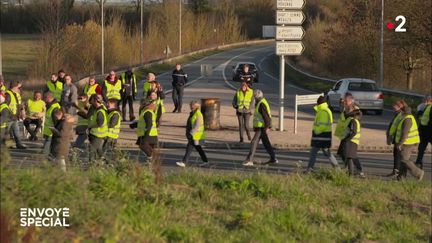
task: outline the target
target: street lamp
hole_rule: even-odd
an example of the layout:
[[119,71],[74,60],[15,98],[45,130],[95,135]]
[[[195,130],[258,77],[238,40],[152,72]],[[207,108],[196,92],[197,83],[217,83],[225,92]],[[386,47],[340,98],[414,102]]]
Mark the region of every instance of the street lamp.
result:
[[182,37],[181,33],[182,23],[182,0],[179,0],[179,55],[181,55],[182,51]]
[[102,0],[100,1],[101,3],[101,74],[104,75],[104,1],[106,0]]
[[142,66],[144,63],[144,52],[143,54],[144,48],[144,44],[143,27],[143,0],[140,0],[141,9],[140,18],[140,62]]

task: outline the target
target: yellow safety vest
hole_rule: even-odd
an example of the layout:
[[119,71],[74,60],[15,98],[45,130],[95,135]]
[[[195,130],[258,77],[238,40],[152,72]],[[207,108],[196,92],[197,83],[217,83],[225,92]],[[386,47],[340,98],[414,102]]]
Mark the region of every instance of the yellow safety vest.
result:
[[392,123],[389,130],[389,136],[393,137],[391,138],[393,139],[396,134],[396,131],[398,126],[400,122],[403,118],[402,112],[399,112],[396,116],[392,122]]
[[264,98],[262,98],[257,104],[255,108],[255,110],[253,122],[253,127],[255,128],[259,128],[264,127],[264,120],[262,116],[259,112],[259,108],[262,103],[266,108],[271,119],[271,112],[270,107],[266,99]]
[[115,139],[118,139],[120,131],[121,121],[121,115],[119,111],[115,110],[112,110],[108,115],[108,121],[109,123],[114,115],[114,114],[118,114],[119,119],[118,120],[114,127],[108,129],[107,137]]
[[412,125],[410,129],[407,137],[403,144],[405,145],[409,145],[416,144],[420,142],[420,138],[419,136],[417,123],[413,115],[408,115],[402,119],[397,128],[396,133],[396,138],[395,142],[398,143],[400,142],[402,134],[402,126],[405,120],[407,119],[411,119],[412,123]]
[[30,98],[27,102],[28,112],[29,110],[29,115],[31,116],[36,113],[42,113],[45,107],[45,102],[43,100],[39,100],[35,101],[31,99]]
[[162,99],[158,98],[157,100],[153,100],[152,103],[155,104],[156,108],[155,113],[157,114],[160,108],[162,113],[162,114],[166,112],[166,109],[164,105],[164,101]]
[[352,119],[356,124],[357,130],[357,131],[356,135],[350,140],[352,142],[358,145],[359,145],[360,141],[361,133],[361,126],[359,120],[352,117],[347,118],[348,126]]
[[0,91],[6,91],[7,89],[5,85],[1,85],[3,86],[0,86]]
[[[132,77],[134,84],[134,85],[133,89],[136,94],[137,90],[136,82],[137,84],[136,79],[136,75],[134,74],[133,73]],[[123,73],[121,76],[122,85],[123,84],[127,83],[126,82],[126,76],[125,78],[126,73]]]
[[60,102],[63,89],[63,83],[59,82],[61,81],[56,81],[54,84],[52,81],[47,81],[47,86],[48,90],[52,93],[55,99],[57,99],[58,102],[59,100]]
[[[88,124],[88,119],[86,118],[84,118],[80,116],[78,116],[78,119],[77,126],[87,126]],[[88,107],[88,102],[78,101],[78,107],[82,109],[85,108],[86,108],[87,105]],[[87,111],[89,110],[87,109],[86,109]]]
[[59,103],[53,103],[47,110],[45,114],[45,120],[44,124],[43,135],[51,137],[53,135],[51,130],[49,128],[54,126],[54,123],[52,119],[52,113],[56,108],[60,109],[61,107]]
[[138,121],[137,128],[137,136],[140,137],[144,136],[146,132],[146,127],[147,125],[144,118],[146,113],[149,112],[151,113],[152,117],[152,125],[149,134],[149,136],[158,136],[157,126],[156,121],[156,115],[154,111],[147,109],[142,112],[141,113]]
[[193,135],[192,133],[193,140],[201,140],[205,139],[205,128],[203,116],[200,109],[196,109],[196,110],[192,116],[191,119],[191,127],[193,127],[196,122],[196,121],[199,116],[202,120],[203,121],[200,127],[199,126],[197,130]]
[[[4,109],[10,109],[8,105],[6,103],[2,103],[0,106],[0,114],[2,113]],[[0,125],[0,128],[3,129],[5,129],[7,126],[8,121],[4,118],[3,117],[2,122]]]
[[143,97],[146,98],[150,95],[149,93],[151,89],[152,91],[152,84],[156,82],[157,81],[151,81],[153,82],[146,81],[143,86]]
[[105,84],[107,95],[106,93],[107,99],[110,99],[121,100],[121,94],[120,94],[122,86],[120,79],[119,81],[118,79],[114,86],[109,81],[105,80]]
[[7,90],[6,93],[8,93],[10,97],[10,102],[9,107],[13,115],[16,115],[18,110],[18,107],[21,103],[21,95],[18,93],[16,93],[11,90]]
[[97,115],[100,111],[103,115],[104,119],[103,125],[100,127],[94,127],[90,129],[90,134],[94,136],[99,138],[103,138],[107,137],[108,130],[108,126],[107,117],[106,111],[102,105],[100,108],[99,108],[94,112],[93,113],[90,118],[89,124],[91,124],[91,126],[95,125],[97,122]]
[[315,134],[320,134],[324,132],[332,132],[332,126],[333,120],[332,113],[328,107],[328,103],[323,103],[319,105],[316,105],[314,108],[317,113],[316,114],[313,126],[313,130]]
[[431,109],[432,105],[428,104],[430,105],[427,105],[421,117],[420,118],[420,122],[422,126],[427,126],[430,121],[429,121]]
[[237,97],[237,105],[238,109],[249,109],[252,101],[253,94],[253,90],[252,89],[248,89],[245,94],[242,90],[237,91],[236,95]]
[[96,94],[96,89],[98,86],[99,85],[95,83],[95,84],[90,86],[89,84],[86,84],[84,88],[84,94],[88,96],[89,98],[92,94]]

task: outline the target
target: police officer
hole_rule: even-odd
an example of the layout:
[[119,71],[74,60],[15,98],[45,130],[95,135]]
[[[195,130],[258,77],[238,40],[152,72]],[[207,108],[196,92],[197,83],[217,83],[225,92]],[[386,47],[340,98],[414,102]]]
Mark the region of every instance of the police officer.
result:
[[150,101],[151,100],[146,99],[142,99],[141,102],[138,121],[130,125],[131,128],[137,128],[137,143],[142,151],[146,154],[147,158],[147,163],[151,163],[154,155],[154,150],[157,146],[158,140],[158,132],[156,123],[155,104]]
[[243,135],[245,131],[249,141],[251,140],[249,125],[249,121],[251,116],[251,106],[253,98],[253,90],[245,82],[241,84],[239,89],[234,96],[232,103],[233,106],[236,110],[236,114],[238,119],[239,125],[240,143],[244,142]]
[[267,152],[270,156],[270,160],[263,164],[269,164],[278,163],[276,156],[269,139],[268,134],[271,128],[271,112],[270,107],[261,90],[254,90],[255,106],[255,111],[253,121],[253,125],[255,132],[254,136],[251,142],[251,146],[250,151],[246,159],[243,164],[245,166],[253,166],[253,159],[260,139],[261,140]]
[[311,145],[310,157],[307,172],[312,172],[316,161],[316,157],[319,150],[321,149],[323,153],[329,160],[331,164],[334,168],[340,168],[336,159],[330,151],[332,138],[332,128],[333,118],[332,113],[328,106],[324,97],[320,96],[317,101],[317,104],[314,108],[316,114],[313,126]]
[[105,151],[111,151],[115,146],[119,137],[121,122],[122,121],[119,109],[118,108],[116,100],[112,99],[109,99],[107,105],[108,105],[107,116],[108,122],[108,126],[107,139],[106,139],[104,147],[105,147]]
[[137,92],[137,82],[135,73],[130,69],[129,69],[121,75],[122,87],[123,85],[122,92],[122,116],[123,120],[126,120],[126,106],[128,103],[129,107],[129,115],[130,121],[136,120],[135,119],[133,106],[133,102],[136,98]]
[[61,109],[61,107],[59,103],[55,98],[53,94],[49,91],[48,91],[44,93],[44,98],[46,106],[45,118],[44,123],[43,133],[44,139],[44,146],[43,150],[44,154],[48,156],[50,154],[50,150],[52,141],[52,136],[53,134],[51,128],[55,125],[57,121],[57,117],[53,114],[56,110]]
[[417,147],[417,146],[420,141],[416,119],[414,117],[411,113],[411,108],[407,106],[402,108],[403,116],[402,120],[399,123],[396,130],[396,136],[395,141],[401,161],[404,166],[398,178],[401,179],[404,172],[405,168],[409,170],[412,175],[416,177],[419,181],[423,179],[424,174],[423,170],[419,168],[410,160],[411,154]]
[[58,80],[57,76],[54,72],[52,75],[51,73],[51,79],[46,83],[46,87],[44,91],[45,92],[49,91],[53,95],[56,100],[60,102],[61,100],[62,93],[63,89],[63,84],[62,82]]
[[26,149],[26,146],[23,145],[20,138],[18,122],[19,120],[24,118],[24,110],[22,104],[21,94],[21,90],[22,84],[18,81],[12,81],[10,87],[10,89],[6,91],[6,102],[9,106],[11,113],[10,119],[11,121],[9,125],[9,130],[12,135],[14,139],[16,144],[16,148],[21,149]]
[[393,170],[391,173],[386,176],[390,177],[397,177],[400,171],[400,162],[398,154],[398,151],[396,147],[395,142],[396,129],[402,119],[403,115],[402,114],[402,108],[407,104],[403,101],[398,101],[393,104],[394,115],[388,127],[386,132],[387,140],[387,145],[392,145],[393,143],[393,159],[394,163]]
[[91,76],[88,81],[85,85],[83,91],[84,92],[80,95],[85,96],[89,97],[94,94],[102,95],[102,89],[98,83],[97,84],[95,76]]
[[11,113],[10,109],[6,102],[5,95],[2,93],[0,93],[0,145],[6,144],[5,143],[5,141],[7,137],[8,125],[9,120]]
[[[37,132],[42,126],[42,120],[44,116],[45,108],[45,103],[42,99],[42,92],[40,91],[36,91],[35,90],[33,99],[28,99],[27,104],[27,113],[29,115],[25,118],[23,123],[27,131],[29,132],[30,136],[29,140],[32,141],[36,141],[37,139]],[[33,129],[31,129],[30,124],[34,124],[36,127]]]
[[172,73],[172,85],[173,89],[172,93],[172,97],[175,108],[174,107],[173,113],[177,112],[180,113],[182,108],[182,104],[184,89],[185,84],[188,82],[188,77],[186,73],[182,70],[181,64],[176,64],[175,68]]
[[432,145],[432,111],[431,113],[432,105],[432,97],[428,96],[425,101],[424,103],[425,105],[419,117],[419,130],[420,142],[418,148],[418,155],[416,161],[416,165],[420,167],[422,170],[423,166],[423,159],[424,153],[429,143],[430,144]]
[[107,103],[108,99],[112,99],[117,100],[117,103],[120,104],[121,96],[122,84],[121,80],[119,80],[115,72],[115,71],[112,70],[106,78],[102,89],[103,99]]
[[357,154],[358,146],[360,143],[361,132],[361,128],[360,119],[362,114],[359,109],[354,109],[354,110],[346,114],[347,132],[345,138],[344,137],[345,142],[344,155],[345,159],[345,163],[348,167],[348,171],[350,175],[354,174],[354,166],[358,173],[361,178],[365,178],[365,176]]
[[90,97],[89,101],[91,105],[89,116],[88,126],[89,130],[89,135],[90,149],[89,160],[90,164],[94,163],[96,159],[102,158],[104,153],[103,148],[104,142],[108,132],[108,121],[107,117],[106,108],[104,107],[102,97],[96,94],[94,94]]
[[193,148],[197,150],[203,162],[202,166],[208,163],[207,157],[201,145],[205,137],[205,128],[203,116],[200,109],[201,105],[196,101],[192,101],[190,104],[191,111],[188,118],[186,126],[186,136],[188,141],[185,154],[182,161],[176,162],[177,166],[184,167],[188,164],[189,158]]

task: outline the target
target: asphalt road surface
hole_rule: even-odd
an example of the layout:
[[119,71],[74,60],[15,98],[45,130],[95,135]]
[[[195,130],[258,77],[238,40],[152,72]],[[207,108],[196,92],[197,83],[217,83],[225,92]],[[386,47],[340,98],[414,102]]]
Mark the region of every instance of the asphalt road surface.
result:
[[[278,96],[279,82],[277,73],[273,73],[277,68],[272,67],[274,55],[274,45],[261,45],[234,49],[219,53],[182,66],[189,77],[190,86],[203,79],[221,80],[227,88],[237,87],[238,83],[232,82],[232,67],[238,62],[246,61],[256,63],[260,70],[260,82],[254,85],[254,87],[263,90],[266,96],[273,106],[278,102]],[[284,150],[278,150],[277,152],[280,164],[275,165],[250,168],[245,168],[240,164],[245,158],[248,151],[244,150],[224,150],[222,154],[220,150],[207,150],[208,156],[212,164],[206,169],[250,171],[261,169],[269,171],[286,173],[292,172],[307,166],[308,152],[296,152]],[[361,153],[360,157],[366,174],[373,176],[381,176],[390,172],[392,168],[392,154]],[[10,149],[13,160],[13,165],[19,167],[33,166],[39,164],[44,158],[40,153],[39,155],[41,143],[26,143],[30,148],[26,150],[22,150]],[[391,111],[384,111],[383,116],[366,115],[362,120],[362,126],[377,129],[384,130],[392,116]],[[311,92],[290,84],[288,79],[285,86],[285,92],[286,100],[285,105],[291,115],[294,107],[294,98],[295,94],[309,94]],[[173,167],[176,161],[181,160],[184,150],[182,147],[177,149],[161,149],[164,167],[168,169]],[[157,79],[167,90],[171,89],[171,71],[158,75]],[[212,65],[214,74],[210,77],[203,77],[201,74],[201,65]],[[431,155],[426,155],[424,159],[426,163],[425,167],[427,180],[431,180]],[[304,106],[299,108],[299,112],[303,112],[313,120],[313,110],[309,107]],[[140,161],[144,161],[143,155],[137,149],[127,151],[130,155],[137,157]],[[267,157],[264,151],[259,150],[256,156],[257,161],[266,161]],[[320,156],[317,162],[317,166],[329,166],[328,162]],[[195,153],[190,162],[198,160]],[[142,82],[139,86],[141,94],[142,86]],[[167,97],[168,102],[172,101]]]

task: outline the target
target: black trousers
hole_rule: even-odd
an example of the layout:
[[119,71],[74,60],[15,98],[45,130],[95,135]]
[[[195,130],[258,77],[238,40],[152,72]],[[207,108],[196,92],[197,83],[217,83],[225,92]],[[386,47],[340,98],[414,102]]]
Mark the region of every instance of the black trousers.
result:
[[243,135],[245,132],[246,130],[246,134],[248,138],[248,140],[251,140],[250,130],[249,126],[249,122],[251,115],[250,113],[238,113],[237,111],[237,116],[239,124],[239,128],[240,140],[243,141]]
[[190,139],[188,139],[188,143],[186,149],[185,156],[184,154],[183,161],[184,163],[188,163],[188,161],[190,157],[191,151],[192,153],[193,148],[195,148],[199,154],[203,162],[208,162],[208,160],[204,151],[201,145],[197,144],[199,145],[194,144],[194,141]]
[[[40,119],[36,119],[26,118],[23,122],[24,125],[27,131],[30,133],[31,137],[32,138],[33,138],[37,137],[37,133],[38,129],[40,129],[42,125],[42,120]],[[30,125],[32,124],[36,125],[35,129],[31,129]]]
[[133,96],[127,95],[126,95],[122,97],[122,117],[124,121],[126,118],[126,109],[127,103],[129,106],[129,116],[130,120],[134,120],[135,119],[133,105]]
[[183,97],[184,90],[184,86],[173,86],[173,88],[172,97],[175,108],[174,111],[181,111],[182,107]]
[[143,136],[138,138],[138,144],[140,149],[145,153],[147,157],[152,157],[154,150],[157,147],[158,139],[157,137],[147,137]]
[[428,129],[421,126],[419,127],[420,137],[420,142],[418,146],[418,153],[416,161],[416,165],[418,165],[422,170],[423,166],[423,159],[425,151],[429,143],[430,144],[432,145],[432,135],[430,134],[432,131],[428,131],[426,130]]
[[246,160],[251,161],[253,161],[254,156],[256,152],[257,147],[260,140],[262,141],[263,145],[267,152],[270,156],[271,160],[275,160],[276,158],[275,153],[271,144],[268,137],[267,133],[266,133],[264,128],[258,128],[255,132],[254,136],[251,142],[251,148]]
[[400,156],[398,155],[399,153],[397,148],[396,145],[393,145],[393,152],[394,168],[392,169],[396,170],[401,171],[401,163]]

